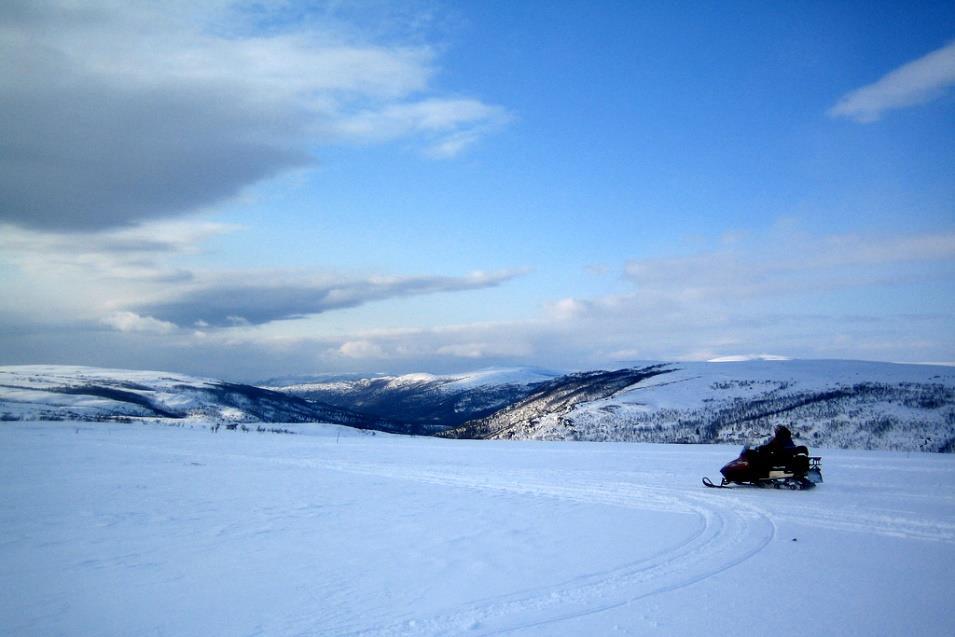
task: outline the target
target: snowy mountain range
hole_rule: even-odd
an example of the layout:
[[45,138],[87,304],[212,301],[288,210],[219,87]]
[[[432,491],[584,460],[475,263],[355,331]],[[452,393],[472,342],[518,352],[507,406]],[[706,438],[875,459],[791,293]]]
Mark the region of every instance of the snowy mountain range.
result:
[[791,426],[799,440],[811,446],[955,452],[955,367],[843,361],[744,360],[728,362],[650,363],[626,369],[565,374],[539,369],[495,369],[455,375],[416,374],[272,379],[267,388],[166,373],[59,366],[0,366],[0,420],[115,420],[158,419],[223,424],[231,428],[248,423],[326,422],[396,433],[427,434],[453,438],[668,442],[675,443],[745,443],[763,440],[777,423]]
[[34,365],[0,367],[0,421],[34,420],[39,421],[124,421],[161,419],[180,422],[187,421],[234,428],[252,423],[283,423],[330,422],[360,428],[402,432],[400,425],[338,407],[258,387],[164,372],[107,369],[87,367]]
[[397,421],[411,422],[444,438],[520,439],[744,444],[764,440],[778,423],[790,426],[799,439],[812,446],[933,451],[955,451],[955,367],[832,360],[808,361],[760,357],[708,362],[650,363],[622,370],[563,374],[534,369],[494,370],[451,376],[420,374],[339,379],[300,383],[272,389]]
[[275,379],[266,382],[273,390],[306,399],[319,401],[386,419],[406,423],[421,433],[434,433],[458,426],[472,420],[486,417],[527,397],[539,385],[560,377],[562,373],[532,368],[481,370],[473,373],[442,376],[420,373],[397,376],[377,375],[369,377],[300,377],[285,385],[278,385]]
[[[659,364],[631,370],[635,377],[645,375],[624,389],[606,383],[610,376],[595,376],[576,380],[570,375],[553,388],[547,388],[487,418],[444,432],[444,437],[699,443],[748,443],[766,438],[777,424],[787,424],[804,443],[815,446],[952,452],[955,448],[955,369],[949,367],[844,361],[756,361]],[[574,390],[588,392],[585,400],[554,400],[561,394],[573,395]]]

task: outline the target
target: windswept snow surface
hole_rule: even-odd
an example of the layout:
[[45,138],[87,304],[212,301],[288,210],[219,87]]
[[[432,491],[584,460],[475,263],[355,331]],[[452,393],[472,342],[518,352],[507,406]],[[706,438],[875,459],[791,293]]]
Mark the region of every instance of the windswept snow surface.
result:
[[14,422],[0,425],[0,635],[35,635],[648,635],[928,635],[955,635],[952,576],[955,571],[955,455],[813,450],[823,454],[825,483],[813,491],[708,490],[699,483],[702,474],[718,477],[718,468],[738,450],[723,446],[472,441],[401,437],[306,425],[312,436],[224,432],[143,424]]

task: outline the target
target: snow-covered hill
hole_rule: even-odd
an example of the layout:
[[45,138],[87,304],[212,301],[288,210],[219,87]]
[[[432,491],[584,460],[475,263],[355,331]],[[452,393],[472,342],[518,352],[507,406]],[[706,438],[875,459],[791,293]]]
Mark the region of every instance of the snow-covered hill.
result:
[[535,387],[559,377],[561,373],[533,368],[496,368],[455,375],[438,375],[419,373],[396,376],[378,375],[367,377],[332,377],[296,378],[289,384],[270,383],[270,389],[311,400],[316,400],[417,427],[422,433],[442,431],[473,419],[484,417],[521,400],[534,391]]
[[536,369],[496,369],[456,375],[413,374],[398,376],[300,378],[296,384],[266,388],[167,373],[57,366],[0,367],[0,420],[100,420],[158,418],[210,420],[231,424],[247,422],[328,422],[398,433],[437,434],[445,437],[740,444],[764,439],[776,424],[789,424],[799,440],[810,446],[955,452],[955,367],[842,361],[748,360],[732,362],[656,363],[628,369],[564,374]]
[[392,429],[388,422],[344,409],[257,387],[164,372],[107,369],[87,367],[34,365],[0,367],[0,420],[71,420],[94,421],[144,419],[194,420],[204,423],[221,423],[227,427],[247,423],[280,423],[329,422],[365,428]]
[[517,439],[536,438],[533,434],[542,424],[554,420],[561,423],[566,415],[581,406],[602,399],[611,399],[617,393],[659,374],[666,373],[667,369],[665,365],[654,365],[641,368],[624,369],[613,371],[598,371],[569,374],[535,386],[532,392],[520,400],[484,418],[470,421],[459,427],[440,433],[441,437],[458,438],[500,438]]
[[546,394],[535,396],[534,400],[502,411],[478,423],[470,423],[454,432],[463,437],[707,443],[745,443],[765,438],[776,424],[788,424],[805,444],[849,448],[950,451],[955,447],[955,369],[949,367],[846,361],[765,361],[678,363],[655,368],[656,374],[611,395],[554,409],[539,409],[539,405],[553,399]]

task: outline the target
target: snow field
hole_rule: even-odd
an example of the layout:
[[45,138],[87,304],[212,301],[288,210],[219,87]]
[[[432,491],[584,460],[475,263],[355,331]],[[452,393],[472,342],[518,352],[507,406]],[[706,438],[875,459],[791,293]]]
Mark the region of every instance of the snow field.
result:
[[703,489],[699,476],[718,477],[718,470],[738,449],[720,446],[462,441],[371,435],[337,427],[295,425],[310,436],[195,430],[163,426],[75,423],[4,423],[0,430],[0,603],[0,633],[12,635],[646,635],[714,635],[736,632],[746,623],[766,635],[947,635],[955,633],[955,616],[950,605],[955,557],[955,456],[815,450],[824,454],[825,484],[810,492]]

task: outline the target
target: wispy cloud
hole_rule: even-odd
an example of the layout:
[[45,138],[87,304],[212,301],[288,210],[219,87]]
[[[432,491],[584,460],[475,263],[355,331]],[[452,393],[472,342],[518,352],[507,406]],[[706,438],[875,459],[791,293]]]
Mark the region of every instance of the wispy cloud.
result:
[[[138,305],[130,308],[138,314],[183,326],[202,325],[214,327],[226,327],[238,325],[258,325],[274,321],[298,318],[344,308],[356,307],[374,301],[447,292],[457,292],[498,286],[520,275],[519,270],[494,273],[479,272],[464,276],[373,277],[359,280],[310,280],[306,277],[276,276],[270,281],[261,273],[232,274],[219,282],[207,283],[175,293],[172,298]],[[258,282],[250,282],[249,278],[258,278]]]
[[[0,325],[19,325],[5,337],[0,329],[0,345],[9,360],[35,360],[39,353],[96,362],[104,349],[124,350],[129,360],[109,363],[199,369],[214,359],[222,374],[257,373],[251,361],[270,361],[274,371],[302,370],[305,363],[327,369],[446,369],[503,364],[539,364],[560,367],[608,366],[636,359],[705,359],[754,351],[801,357],[868,357],[888,360],[935,359],[953,347],[940,338],[953,318],[940,309],[912,308],[904,316],[861,310],[850,315],[835,314],[822,299],[834,291],[849,291],[876,300],[885,286],[906,286],[923,282],[950,286],[955,268],[955,233],[886,236],[805,234],[788,226],[748,235],[730,243],[715,241],[711,249],[688,255],[632,260],[623,265],[623,278],[631,287],[610,295],[556,299],[535,318],[502,322],[392,328],[385,319],[378,330],[358,330],[308,317],[385,301],[437,294],[459,294],[503,285],[524,273],[519,270],[452,276],[359,276],[306,271],[214,271],[197,266],[208,241],[240,227],[167,221],[128,229],[74,235],[6,228],[0,234],[0,263],[9,275],[0,279],[0,293],[8,299]],[[61,327],[62,338],[31,341],[29,331],[42,329],[47,316],[68,317],[71,326]]]
[[192,211],[235,195],[251,184],[314,162],[313,149],[325,142],[369,143],[405,137],[416,140],[428,155],[451,157],[507,119],[504,110],[471,97],[441,97],[431,86],[437,67],[435,48],[425,44],[379,43],[331,19],[283,28],[267,14],[282,7],[262,8],[257,20],[270,26],[262,29],[225,3],[71,2],[64,0],[14,0],[0,4],[0,177],[0,220],[31,228],[79,231],[119,226]]
[[[324,354],[332,362],[345,358],[365,364],[390,364],[405,367],[419,361],[431,360],[431,366],[444,367],[461,363],[482,365],[505,361],[527,361],[535,355],[546,355],[539,346],[539,341],[547,341],[554,337],[552,326],[536,321],[516,321],[510,322],[449,325],[433,328],[393,329],[370,330],[350,335],[340,346],[326,347]],[[327,343],[334,343],[335,339],[328,339]],[[321,340],[314,345],[320,347]]]
[[421,101],[389,105],[380,109],[366,110],[338,118],[329,123],[326,130],[328,134],[356,140],[384,141],[413,134],[420,134],[428,140],[425,153],[433,157],[443,159],[458,155],[490,130],[507,122],[511,116],[503,109],[468,98],[432,98]]
[[193,285],[198,274],[188,265],[193,258],[201,259],[207,243],[213,238],[238,230],[234,225],[193,220],[168,221],[143,223],[134,227],[96,232],[67,233],[32,230],[9,225],[0,225],[0,268],[5,273],[0,278],[0,296],[8,300],[3,307],[13,322],[43,324],[53,322],[68,322],[74,325],[86,324],[111,325],[102,322],[103,318],[141,299],[153,297],[163,290]]
[[923,104],[939,97],[955,83],[955,41],[920,58],[891,71],[875,82],[847,93],[829,110],[829,115],[835,117],[845,117],[864,123],[876,122],[887,111]]
[[427,275],[415,276],[359,276],[320,270],[210,269],[203,257],[210,239],[243,230],[240,226],[193,220],[170,220],[145,223],[132,228],[76,233],[47,232],[0,225],[0,266],[7,276],[0,278],[0,297],[17,300],[6,304],[7,321],[19,324],[68,319],[75,327],[97,325],[126,333],[182,336],[198,328],[202,332],[253,326],[356,307],[377,301],[443,293],[455,293],[496,287],[527,273],[521,269],[487,272],[478,271],[462,276]]
[[668,258],[632,260],[625,266],[626,276],[636,287],[635,295],[648,302],[681,304],[719,302],[816,293],[838,289],[907,282],[900,275],[900,265],[955,261],[955,234],[942,234],[878,237],[855,235],[814,236],[799,235],[737,245],[732,249]]
[[82,278],[122,279],[166,283],[184,282],[193,278],[192,273],[173,262],[176,257],[201,253],[209,239],[237,231],[241,227],[231,224],[194,220],[184,221],[168,220],[147,223],[125,228],[93,232],[66,233],[32,230],[9,225],[0,225],[0,260],[13,264],[32,274],[47,273],[52,276],[69,278],[72,274]]

